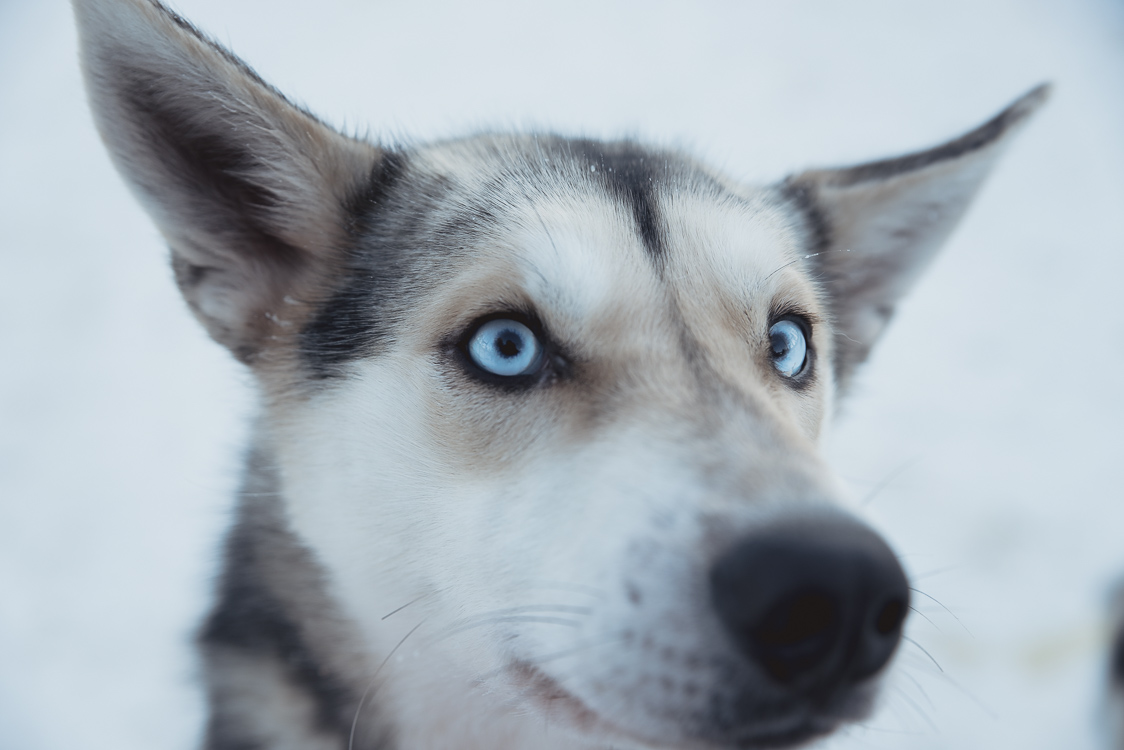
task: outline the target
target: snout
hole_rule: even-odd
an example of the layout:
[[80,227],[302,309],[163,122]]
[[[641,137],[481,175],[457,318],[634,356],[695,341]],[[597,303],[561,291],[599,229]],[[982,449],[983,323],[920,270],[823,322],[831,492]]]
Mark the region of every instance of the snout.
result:
[[781,691],[822,704],[875,675],[887,663],[899,643],[910,597],[907,579],[893,552],[875,532],[849,518],[792,519],[766,526],[738,540],[716,560],[710,572],[710,591],[714,608],[737,649]]

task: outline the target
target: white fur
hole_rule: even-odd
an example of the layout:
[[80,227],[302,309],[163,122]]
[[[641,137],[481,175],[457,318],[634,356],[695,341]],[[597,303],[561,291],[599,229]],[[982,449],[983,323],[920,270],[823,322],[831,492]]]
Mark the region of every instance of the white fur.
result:
[[[520,289],[569,337],[611,329],[626,345],[613,350],[620,368],[644,380],[645,397],[590,440],[566,441],[566,424],[538,430],[526,443],[511,438],[475,472],[437,430],[450,417],[435,400],[442,379],[423,340],[354,367],[353,378],[285,410],[273,425],[291,524],[329,571],[336,593],[377,654],[388,654],[409,634],[382,674],[400,710],[435,710],[441,721],[403,720],[412,747],[546,747],[583,747],[588,740],[565,739],[571,719],[563,710],[552,733],[543,736],[542,705],[520,705],[521,688],[505,671],[514,660],[549,658],[542,669],[606,723],[599,731],[618,740],[636,735],[650,742],[677,737],[684,701],[664,684],[695,680],[699,702],[705,699],[706,667],[684,677],[680,665],[659,655],[674,652],[704,663],[724,640],[718,625],[694,614],[708,607],[703,576],[708,553],[703,522],[713,515],[744,531],[800,496],[820,504],[838,496],[832,479],[812,456],[824,406],[793,407],[802,400],[761,387],[759,376],[739,376],[767,421],[746,413],[711,414],[708,403],[690,403],[689,373],[675,355],[670,325],[653,303],[643,315],[643,295],[658,294],[651,266],[641,254],[609,253],[606,248],[629,240],[603,206],[586,206],[581,225],[557,226],[557,210],[543,209],[539,228],[532,221],[517,243]],[[695,211],[697,242],[743,273],[776,268],[792,256],[792,246],[764,227],[738,237],[733,225]],[[780,274],[765,282],[758,273],[758,288],[806,297],[805,306],[817,305],[812,288]],[[701,335],[719,351],[736,337],[693,310]],[[498,611],[564,620],[574,624],[515,621],[468,627]],[[487,300],[487,262],[456,282]],[[703,418],[722,421],[721,434],[700,441],[700,428],[682,415],[695,407]],[[420,333],[436,327],[427,316],[443,307],[439,295],[416,315]],[[789,410],[809,414],[802,427],[789,426]],[[493,262],[509,270],[513,260],[501,252]],[[629,590],[641,592],[643,607],[629,603]],[[753,359],[740,354],[738,364],[753,370]]]

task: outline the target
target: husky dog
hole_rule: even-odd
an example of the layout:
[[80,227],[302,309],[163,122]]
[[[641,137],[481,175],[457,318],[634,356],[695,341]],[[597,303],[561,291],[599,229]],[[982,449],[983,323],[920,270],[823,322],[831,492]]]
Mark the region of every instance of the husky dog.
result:
[[82,61],[95,120],[116,164],[169,242],[175,278],[193,314],[257,377],[261,407],[215,606],[199,634],[211,707],[204,745],[210,749],[486,750],[606,748],[758,748],[795,746],[866,715],[899,642],[911,595],[906,576],[886,542],[847,510],[844,493],[816,451],[836,403],[910,287],[958,221],[1010,136],[1047,97],[1039,86],[981,127],[936,149],[848,168],[808,171],[771,186],[749,187],[672,150],[543,134],[487,134],[422,146],[384,146],[338,133],[270,87],[242,62],[155,0],[75,0]]

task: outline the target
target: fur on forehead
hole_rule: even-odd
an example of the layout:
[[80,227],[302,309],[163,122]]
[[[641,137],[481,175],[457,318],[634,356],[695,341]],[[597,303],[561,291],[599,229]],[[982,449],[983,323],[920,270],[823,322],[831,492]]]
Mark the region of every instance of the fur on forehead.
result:
[[[482,316],[514,311],[539,319],[555,342],[583,363],[582,392],[611,388],[640,376],[648,396],[668,404],[667,389],[680,390],[696,380],[687,361],[702,357],[714,376],[741,391],[761,393],[776,378],[767,359],[769,323],[774,315],[794,311],[821,321],[819,293],[801,265],[802,227],[789,206],[768,189],[729,191],[685,160],[672,161],[630,145],[634,155],[646,154],[655,161],[648,197],[659,225],[661,256],[656,258],[641,236],[630,205],[609,192],[582,156],[569,151],[570,142],[555,140],[545,147],[535,138],[514,136],[460,141],[410,153],[408,173],[397,187],[397,202],[417,205],[426,186],[441,185],[439,200],[427,206],[426,231],[407,244],[418,245],[413,263],[441,266],[441,282],[427,272],[430,284],[398,299],[394,312],[379,315],[395,322],[385,350],[424,360],[467,331]],[[793,409],[807,436],[817,435],[830,402],[830,375],[795,394],[779,386],[773,396]],[[385,303],[372,295],[356,303],[373,307]],[[476,402],[474,391],[461,391],[461,398]],[[617,394],[626,401],[646,396]],[[489,398],[488,409],[503,409]],[[514,415],[503,422],[510,429]]]
[[739,197],[720,201],[685,193],[671,194],[663,202],[671,248],[668,275],[697,295],[718,292],[746,308],[774,305],[779,308],[794,308],[818,318],[822,317],[823,291],[809,276],[807,240],[800,217],[779,201],[771,190],[743,188]]
[[[441,182],[445,191],[436,213],[451,215],[454,226],[444,226],[442,239],[457,247],[456,286],[469,286],[477,300],[464,298],[463,317],[492,311],[477,306],[540,304],[544,316],[569,315],[573,324],[600,312],[667,299],[663,286],[675,296],[721,297],[744,314],[774,303],[818,314],[820,294],[800,262],[806,245],[801,220],[773,190],[727,185],[682,155],[643,148],[629,142],[599,144],[545,136],[480,136],[439,144],[409,154],[410,170],[428,175],[419,182]],[[595,170],[599,165],[611,172],[622,150],[632,161],[647,160],[642,176],[661,245],[658,259],[639,235],[631,208]],[[465,231],[470,217],[478,231]]]

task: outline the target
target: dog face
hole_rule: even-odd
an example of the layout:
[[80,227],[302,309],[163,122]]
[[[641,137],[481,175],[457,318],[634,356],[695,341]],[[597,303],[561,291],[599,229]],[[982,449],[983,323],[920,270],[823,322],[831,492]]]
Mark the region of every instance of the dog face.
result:
[[897,646],[909,597],[905,575],[884,542],[844,511],[845,497],[815,451],[834,404],[908,288],[957,221],[1009,135],[1046,96],[1038,88],[975,132],[929,152],[842,170],[811,171],[770,187],[745,187],[673,151],[539,135],[490,135],[408,149],[386,149],[342,136],[299,109],[176,16],[147,0],[77,2],[91,103],[110,152],[169,240],[179,287],[202,324],[256,373],[264,396],[259,443],[278,468],[283,515],[324,571],[325,586],[387,683],[402,747],[445,746],[465,715],[500,727],[547,721],[585,742],[680,748],[791,746],[867,713],[879,674]]
[[[417,184],[447,184],[438,199],[443,222],[424,222],[416,237],[395,226],[384,240],[377,225],[361,236],[384,252],[427,251],[405,275],[439,281],[389,302],[378,313],[394,321],[375,353],[340,362],[340,351],[306,339],[305,352],[329,351],[319,369],[336,368],[308,398],[277,403],[277,445],[294,526],[324,560],[372,639],[387,640],[387,603],[420,600],[403,626],[427,616],[434,638],[417,670],[439,650],[466,675],[490,675],[485,688],[601,734],[611,729],[649,741],[727,740],[744,731],[743,703],[778,713],[752,730],[825,729],[855,699],[853,692],[821,698],[831,718],[812,725],[810,704],[792,702],[747,668],[713,610],[708,575],[719,556],[751,529],[793,512],[820,513],[839,497],[813,450],[831,401],[831,336],[821,293],[799,266],[805,231],[779,192],[735,190],[676,156],[619,146],[528,138],[488,138],[411,154]],[[497,376],[473,345],[508,320],[523,335],[529,373]],[[629,203],[611,180],[651,160],[649,205],[661,215],[648,243]],[[791,330],[806,338],[804,360],[785,375],[775,357],[769,330]],[[329,302],[330,318],[305,327],[328,342],[340,309]],[[375,294],[348,288],[346,305],[370,310]],[[420,197],[402,183],[396,200],[416,206]]]

